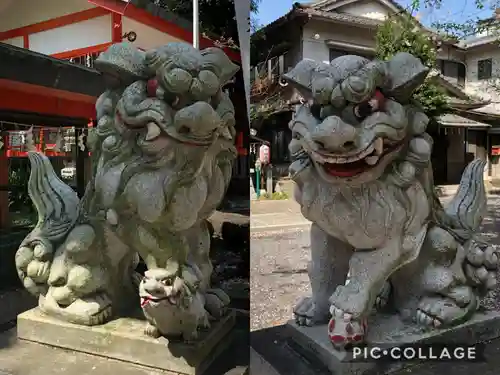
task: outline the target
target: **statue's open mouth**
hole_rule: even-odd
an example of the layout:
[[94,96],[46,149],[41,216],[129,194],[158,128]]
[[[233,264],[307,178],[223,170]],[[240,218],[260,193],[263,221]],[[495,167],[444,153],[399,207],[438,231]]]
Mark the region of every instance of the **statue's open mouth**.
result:
[[377,138],[371,145],[361,152],[356,155],[346,157],[344,156],[328,157],[321,165],[324,171],[329,175],[337,177],[353,177],[377,166],[384,157],[397,149],[401,146],[401,142],[389,144],[384,144],[383,138]]
[[156,305],[157,304],[161,303],[162,301],[166,301],[170,304],[173,305],[177,305],[178,303],[178,294],[174,295],[173,295],[162,297],[156,297],[149,295],[145,296],[141,296],[141,307],[143,307],[147,305],[152,303]]

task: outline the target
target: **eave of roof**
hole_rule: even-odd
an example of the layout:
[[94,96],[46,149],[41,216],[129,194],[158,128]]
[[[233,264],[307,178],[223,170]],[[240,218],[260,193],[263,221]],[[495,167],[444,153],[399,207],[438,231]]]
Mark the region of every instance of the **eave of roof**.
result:
[[456,114],[448,113],[450,114],[445,114],[438,117],[437,119],[441,125],[446,126],[460,127],[477,128],[488,128],[492,126],[489,124],[470,119]]
[[0,79],[6,79],[35,85],[50,88],[97,97],[106,90],[105,84],[100,73],[96,70],[80,65],[61,60],[26,49],[17,47],[0,42],[0,61],[2,61],[2,69],[0,69]]

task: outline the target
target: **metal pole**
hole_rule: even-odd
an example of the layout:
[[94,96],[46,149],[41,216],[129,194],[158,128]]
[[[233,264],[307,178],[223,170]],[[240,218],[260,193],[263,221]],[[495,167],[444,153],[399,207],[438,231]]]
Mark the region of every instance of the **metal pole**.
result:
[[199,49],[199,0],[193,0],[193,47]]

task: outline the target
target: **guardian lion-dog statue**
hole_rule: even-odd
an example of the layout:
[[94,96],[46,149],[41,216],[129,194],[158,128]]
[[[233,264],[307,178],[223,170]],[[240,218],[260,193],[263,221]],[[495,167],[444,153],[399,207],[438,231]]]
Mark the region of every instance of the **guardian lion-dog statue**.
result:
[[296,183],[296,199],[300,204],[303,215],[313,222],[311,230],[311,261],[308,269],[313,296],[302,299],[293,310],[297,324],[306,326],[328,323],[328,336],[336,348],[360,344],[366,339],[367,318],[374,308],[385,306],[388,301],[401,318],[435,329],[457,325],[471,318],[478,309],[479,299],[495,286],[499,254],[476,234],[486,212],[486,195],[483,178],[485,162],[478,159],[470,163],[465,170],[457,194],[446,207],[442,206],[435,191],[431,164],[432,138],[426,132],[429,119],[411,96],[425,80],[430,70],[409,53],[398,53],[389,61],[370,61],[362,57],[350,55],[337,58],[329,64],[306,60],[301,61],[284,77],[305,99],[290,123],[293,138],[289,146],[293,161],[290,167],[291,176]]
[[[161,275],[169,262],[179,264],[181,276],[183,268],[195,270],[196,279],[188,282],[197,289],[189,292],[203,302],[197,313],[201,318],[207,313],[214,318],[220,318],[227,309],[229,298],[220,290],[209,287],[212,267],[209,257],[210,237],[206,221],[222,200],[230,181],[233,161],[236,157],[235,138],[235,110],[225,87],[239,69],[218,47],[198,50],[186,43],[172,43],[144,52],[127,43],[118,43],[102,53],[95,62],[95,68],[101,72],[108,88],[97,100],[97,124],[88,135],[88,145],[92,160],[91,180],[82,199],[56,175],[48,158],[40,153],[30,153],[31,169],[29,192],[39,214],[38,224],[22,243],[16,255],[16,263],[19,276],[28,290],[39,298],[39,307],[45,313],[72,323],[87,325],[101,324],[120,314],[128,315],[131,308],[139,309],[139,279],[134,270],[139,254],[155,275]],[[205,318],[196,320],[196,324],[208,326]],[[195,328],[189,332],[190,339],[196,337]],[[192,308],[184,311],[193,316]],[[172,309],[165,309],[164,313],[169,314]],[[185,284],[180,278],[177,284]]]

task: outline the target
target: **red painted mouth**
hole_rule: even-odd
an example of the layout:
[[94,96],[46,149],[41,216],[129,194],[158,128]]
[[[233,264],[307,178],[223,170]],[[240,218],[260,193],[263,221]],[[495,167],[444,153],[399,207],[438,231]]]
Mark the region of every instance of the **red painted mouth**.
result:
[[366,163],[366,158],[372,156],[372,154],[362,159],[349,163],[326,163],[322,164],[322,167],[326,173],[332,176],[336,177],[347,178],[356,176],[362,173],[374,168],[379,164],[383,157],[392,152],[401,146],[402,142],[400,142],[390,145],[386,145],[384,151],[379,156],[378,160],[375,164],[371,165]]
[[340,164],[334,164],[326,163],[322,165],[323,168],[327,174],[337,177],[352,177],[357,175],[373,167],[366,164],[366,163],[363,159],[358,161],[350,163]]

